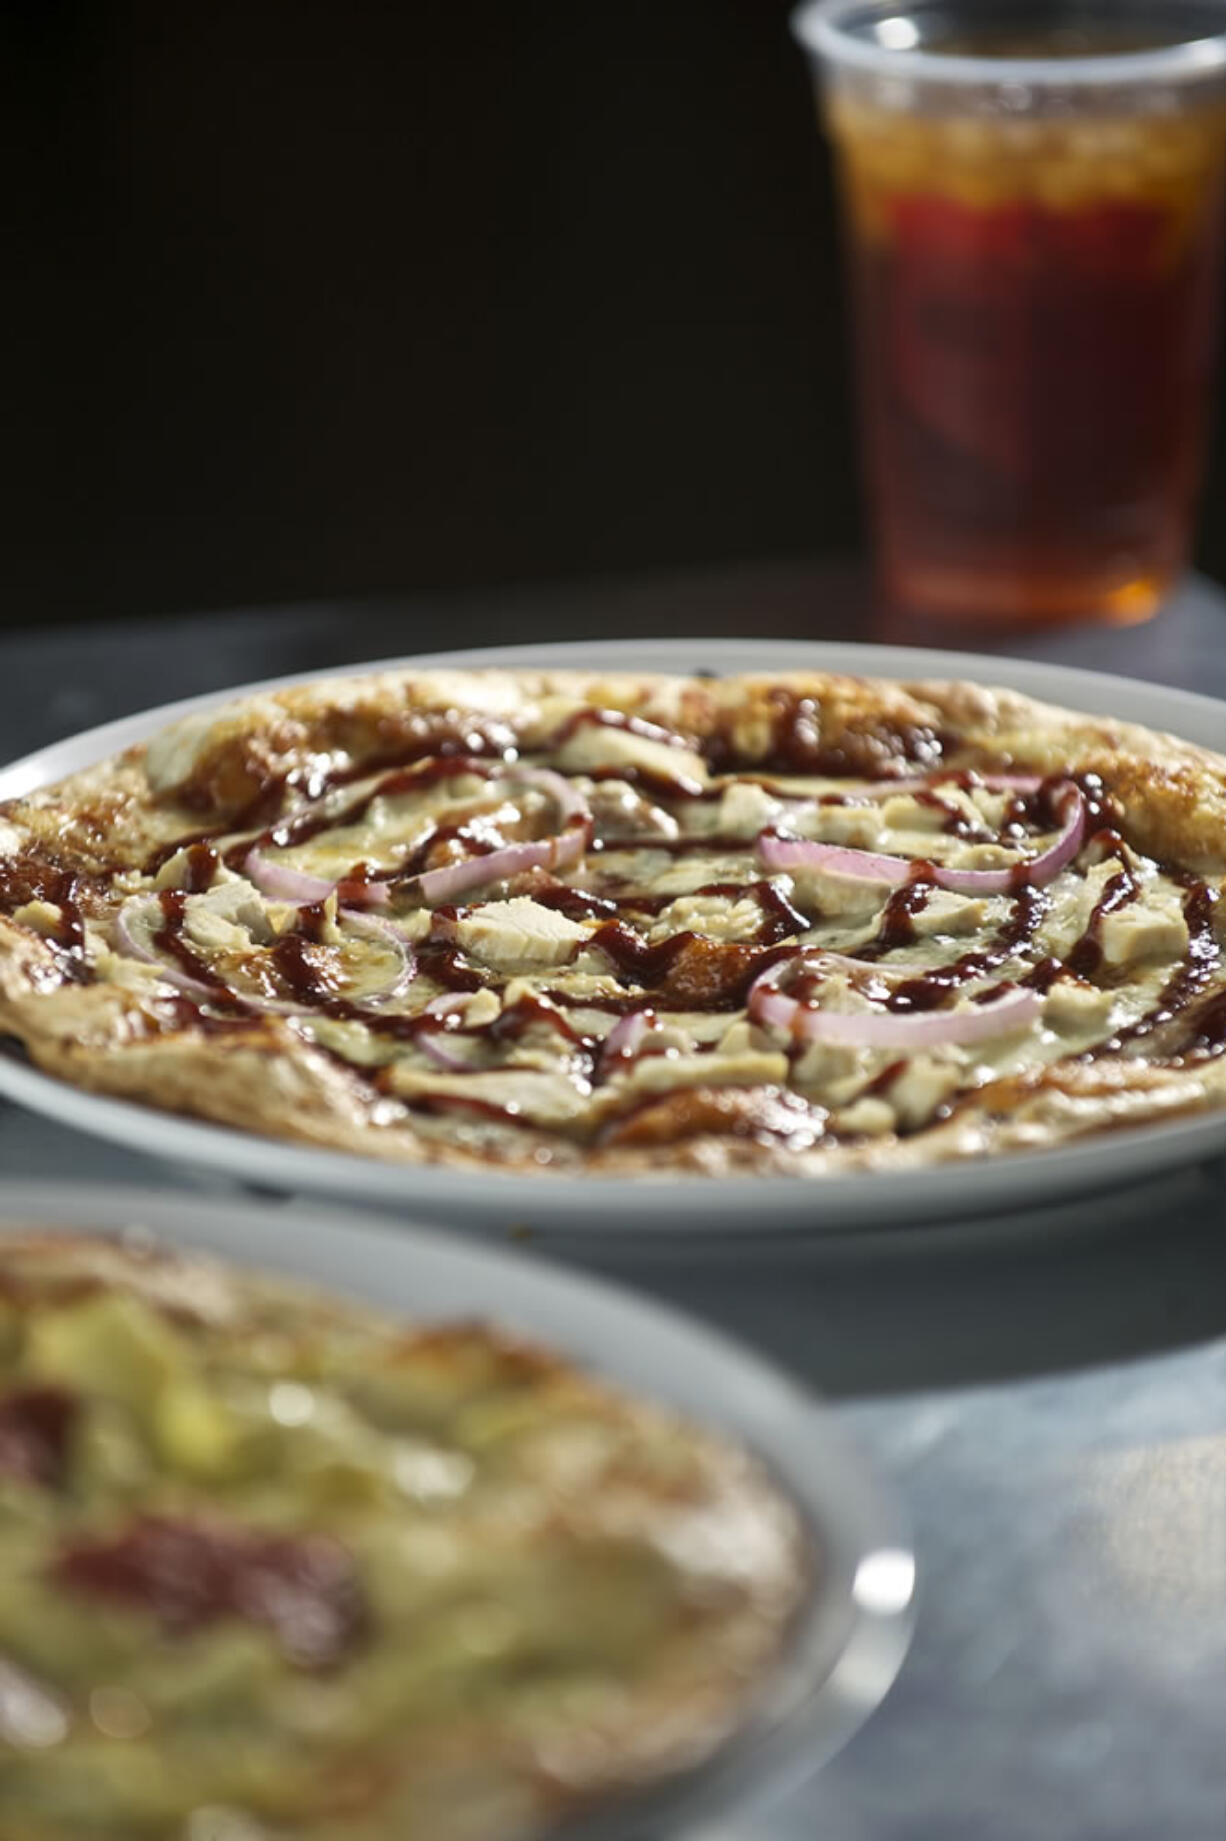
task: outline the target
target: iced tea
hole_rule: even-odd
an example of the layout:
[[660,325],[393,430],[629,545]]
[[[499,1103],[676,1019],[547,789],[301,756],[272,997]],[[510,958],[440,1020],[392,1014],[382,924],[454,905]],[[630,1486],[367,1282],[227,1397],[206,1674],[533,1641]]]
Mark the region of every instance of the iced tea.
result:
[[[1064,109],[1037,107],[1033,85],[997,83],[990,108],[961,108],[959,87],[941,83],[928,96],[922,81],[898,91],[858,82],[831,85],[827,106],[843,175],[859,361],[864,455],[884,585],[895,603],[941,617],[1035,622],[1085,616],[1130,623],[1151,614],[1187,559],[1214,384],[1226,164],[1226,104],[1220,84],[1206,82],[1168,107],[1143,107],[1100,87],[1086,98],[1070,85]],[[940,44],[942,54],[1033,59],[1045,42],[1002,38]],[[1046,49],[1058,69],[1060,40]]]

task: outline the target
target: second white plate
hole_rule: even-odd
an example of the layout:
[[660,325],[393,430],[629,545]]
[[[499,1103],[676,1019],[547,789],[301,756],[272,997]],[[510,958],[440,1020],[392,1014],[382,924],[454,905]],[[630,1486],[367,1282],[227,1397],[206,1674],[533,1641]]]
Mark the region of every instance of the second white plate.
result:
[[0,1183],[0,1233],[28,1228],[111,1233],[139,1226],[160,1239],[354,1295],[413,1320],[484,1318],[546,1344],[630,1391],[662,1402],[749,1445],[767,1462],[808,1523],[818,1551],[815,1585],[786,1654],[766,1685],[749,1724],[708,1762],[640,1799],[559,1833],[555,1841],[630,1841],[631,1836],[691,1836],[690,1822],[735,1814],[813,1773],[871,1713],[894,1680],[910,1637],[915,1563],[901,1511],[852,1450],[830,1414],[798,1386],[749,1352],[669,1311],[604,1283],[566,1273],[532,1257],[484,1247],[471,1248],[415,1227],[394,1234],[320,1210],[275,1211],[136,1190]]

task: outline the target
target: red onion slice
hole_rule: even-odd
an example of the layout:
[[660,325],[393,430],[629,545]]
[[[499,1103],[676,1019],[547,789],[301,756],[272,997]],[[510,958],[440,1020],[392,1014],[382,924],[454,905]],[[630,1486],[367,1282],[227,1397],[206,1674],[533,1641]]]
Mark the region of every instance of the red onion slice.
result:
[[403,994],[416,973],[416,956],[401,930],[382,917],[369,914],[346,912],[338,916],[338,923],[342,929],[383,943],[392,948],[396,963],[391,976],[385,985],[353,1001],[357,1007],[375,1009]]
[[[123,903],[116,916],[116,931],[119,944],[126,955],[139,961],[157,966],[163,978],[186,994],[200,1001],[215,1000],[218,995],[216,989],[190,975],[184,968],[155,949],[150,938],[141,937],[157,931],[164,919],[159,895],[152,893],[133,896]],[[143,924],[156,916],[155,925],[151,930]]]
[[[537,867],[559,870],[574,866],[583,856],[590,833],[591,815],[587,802],[564,776],[550,769],[523,768],[509,777],[509,789],[539,788],[555,802],[559,824],[558,834],[543,840],[515,844],[425,873],[400,884],[401,888],[415,888],[427,902],[446,902],[471,888]],[[392,898],[389,880],[367,882],[329,881],[283,865],[254,846],[244,862],[244,871],[254,884],[271,897],[295,903],[317,903],[335,892],[343,905],[351,907],[383,907]]]
[[965,1045],[1030,1028],[1039,1020],[1043,1005],[1037,992],[1015,988],[986,1004],[960,1011],[897,1015],[887,1012],[852,1014],[806,1010],[800,1029],[807,1040],[857,1046],[914,1048],[948,1045]]
[[124,951],[131,957],[157,966],[161,978],[198,1002],[216,1004],[230,999],[251,1013],[285,1015],[300,1014],[304,1006],[252,993],[239,992],[220,982],[215,986],[194,978],[172,958],[163,955],[141,937],[144,921],[156,915],[159,924],[162,918],[160,899],[156,894],[134,896],[123,904],[116,917],[116,931]]
[[[1045,886],[1076,856],[1084,840],[1086,813],[1084,796],[1074,782],[1062,782],[1053,795],[1063,814],[1063,828],[1047,849],[1035,857],[998,870],[962,870],[935,865],[930,872],[931,882],[952,892],[989,895],[1015,892],[1020,882],[1035,887]],[[758,836],[757,849],[764,866],[773,871],[790,871],[811,867],[896,888],[914,876],[917,865],[909,859],[777,835],[766,829]]]
[[[381,1007],[404,992],[414,973],[415,964],[403,941],[389,933],[389,943],[395,943],[402,951],[400,962],[387,983],[359,997],[354,997],[341,990],[334,992],[318,1006],[305,1000],[279,999],[229,986],[230,993],[240,1004],[256,1012],[290,1017],[308,1017],[317,1011],[327,1015],[329,1000],[338,1000],[359,1011],[377,1013]],[[346,924],[360,917],[346,914],[342,918]],[[375,917],[362,917],[371,920]]]
[[630,1011],[622,1016],[605,1038],[601,1050],[598,1067],[598,1079],[607,1079],[614,1070],[614,1064],[631,1062],[638,1052],[644,1036],[655,1026],[655,1014],[650,1010]]
[[442,993],[430,999],[424,1006],[424,1013],[431,1015],[444,1017],[466,1008],[473,994],[468,992]]
[[[378,941],[392,948],[395,961],[392,972],[384,984],[360,997],[352,997],[342,990],[332,994],[335,998],[348,1003],[358,1010],[376,1012],[385,1004],[404,992],[416,972],[416,959],[411,947],[399,930],[381,917],[342,911],[338,916],[338,924],[343,930]],[[316,1007],[308,1002],[275,998],[230,987],[231,993],[242,1005],[261,1013],[288,1016],[309,1016]]]
[[1064,781],[1053,792],[1053,804],[1063,820],[1062,829],[1048,847],[1037,856],[1001,870],[972,870],[938,869],[936,875],[938,885],[954,892],[1000,894],[1015,892],[1020,879],[1028,886],[1039,888],[1046,886],[1077,856],[1083,844],[1086,825],[1086,802],[1081,790],[1073,781]]
[[899,984],[943,968],[938,965],[921,962],[891,964],[885,961],[859,959],[821,946],[802,947],[786,959],[770,967],[752,982],[747,995],[747,1014],[752,1022],[789,1029],[795,1012],[795,1001],[778,989],[781,980],[802,968],[819,973],[831,969],[843,972],[849,979],[876,980],[886,984]]
[[910,878],[914,865],[909,859],[809,840],[778,835],[768,829],[758,835],[757,852],[764,866],[774,873],[817,868],[825,872],[896,887]]
[[343,878],[334,881],[311,875],[280,863],[253,847],[244,860],[243,869],[249,880],[267,896],[297,905],[311,904],[325,900],[335,892],[343,905],[358,907],[385,906],[391,898],[387,883],[347,881]]
[[791,1031],[800,1009],[798,1002],[775,989],[764,987],[763,980],[770,974],[764,974],[750,991],[748,1002],[748,1014],[751,1021],[760,1026],[776,1028],[784,1032]]
[[991,1002],[962,1010],[896,1014],[888,1011],[840,1012],[798,1002],[779,989],[780,980],[814,961],[806,954],[782,962],[760,975],[749,991],[747,1006],[750,1019],[761,1026],[773,1027],[801,1042],[821,1042],[854,1047],[916,1049],[935,1046],[964,1045],[1031,1027],[1042,1015],[1042,1000],[1037,992],[1007,986]]
[[414,1037],[414,1043],[435,1065],[448,1072],[471,1072],[469,1064],[445,1047],[446,1033],[443,1029],[419,1032]]
[[415,887],[426,902],[445,903],[475,887],[513,876],[538,866],[556,872],[574,867],[584,856],[592,829],[592,815],[586,800],[566,777],[548,768],[523,768],[509,777],[509,789],[536,788],[546,793],[555,804],[559,826],[557,834],[544,839],[509,845],[489,853],[420,874],[401,887]]
[[440,1019],[438,1028],[418,1032],[414,1037],[415,1045],[438,1066],[448,1071],[470,1072],[469,1064],[451,1052],[445,1045],[448,1036],[452,1031],[448,1018],[455,1017],[462,1028],[462,1018],[456,1015],[466,1009],[474,993],[466,992],[455,993],[444,992],[430,999],[424,1006],[423,1014]]
[[400,884],[403,889],[415,889],[429,904],[447,903],[474,887],[505,879],[536,867],[559,871],[572,867],[581,860],[586,850],[586,830],[576,825],[560,835],[546,839],[510,845],[436,870],[427,871]]
[[521,786],[539,788],[551,796],[557,806],[558,832],[565,832],[573,825],[591,825],[592,815],[586,800],[565,776],[551,769],[524,767],[511,776],[512,789]]
[[[159,895],[153,893],[134,896],[124,903],[116,917],[116,934],[123,951],[137,960],[156,965],[162,978],[197,1001],[215,1003],[227,996],[252,1013],[288,1016],[310,1014],[313,1005],[277,998],[225,984],[223,990],[192,977],[179,963],[156,950],[151,937],[164,918]],[[397,928],[376,916],[346,913],[339,918],[342,928],[358,935],[376,939],[393,948],[394,968],[385,985],[352,1001],[357,1008],[374,1010],[403,993],[417,969],[412,948]],[[156,920],[153,929],[146,923]]]

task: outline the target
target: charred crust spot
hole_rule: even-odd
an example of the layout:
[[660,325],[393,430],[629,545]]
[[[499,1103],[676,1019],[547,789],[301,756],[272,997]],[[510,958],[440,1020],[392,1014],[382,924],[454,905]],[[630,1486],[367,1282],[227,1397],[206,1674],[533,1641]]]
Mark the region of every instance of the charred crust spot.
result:
[[384,768],[404,765],[433,756],[502,756],[515,742],[514,734],[499,722],[468,718],[456,710],[425,712],[414,710],[382,711],[368,708],[325,712],[308,722],[288,717],[259,731],[226,735],[200,757],[185,780],[162,795],[162,800],[243,828],[276,817],[296,774],[310,756],[330,757],[336,765],[327,777],[333,784]]
[[663,994],[681,1007],[699,1010],[731,1008],[738,1002],[747,984],[763,962],[762,951],[753,944],[715,941],[695,935],[687,941],[668,971],[662,989]]
[[600,1140],[606,1148],[660,1146],[701,1135],[760,1137],[804,1141],[805,1149],[822,1135],[824,1115],[794,1095],[773,1087],[739,1088],[707,1088],[697,1087],[652,1099],[607,1123]]
[[734,717],[724,721],[707,742],[706,756],[716,771],[731,771],[748,766],[767,773],[878,778],[907,766],[927,770],[940,765],[953,741],[933,726],[909,716],[883,714],[871,699],[862,696],[805,694],[787,686],[775,686],[764,695],[766,722],[759,744],[748,747],[738,737]]
[[533,1345],[517,1341],[479,1321],[440,1324],[416,1330],[398,1339],[392,1351],[393,1363],[436,1372],[442,1378],[496,1385],[534,1386],[552,1380],[566,1370],[561,1358]]

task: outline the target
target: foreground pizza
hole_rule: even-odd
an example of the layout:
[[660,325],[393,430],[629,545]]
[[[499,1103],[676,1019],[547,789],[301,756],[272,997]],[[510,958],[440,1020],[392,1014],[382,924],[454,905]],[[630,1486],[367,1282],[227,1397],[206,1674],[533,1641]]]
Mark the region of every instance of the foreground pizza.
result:
[[807,1587],[807,1541],[792,1509],[749,1455],[478,1325],[410,1329],[361,1309],[198,1260],[97,1240],[0,1241],[0,1834],[13,1841],[516,1841],[577,1810],[701,1760],[740,1722],[779,1655]]
[[406,1160],[608,1172],[824,1172],[976,1155],[1226,1104],[1226,975],[1222,966],[1226,761],[1165,737],[960,684],[902,686],[821,676],[708,680],[488,671],[401,674],[320,682],[193,717],[126,756],[0,811],[0,1022],[43,1067],[82,1084],[259,1131]]

